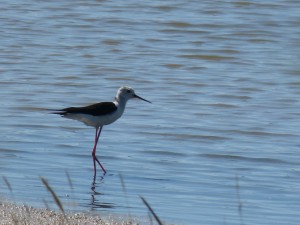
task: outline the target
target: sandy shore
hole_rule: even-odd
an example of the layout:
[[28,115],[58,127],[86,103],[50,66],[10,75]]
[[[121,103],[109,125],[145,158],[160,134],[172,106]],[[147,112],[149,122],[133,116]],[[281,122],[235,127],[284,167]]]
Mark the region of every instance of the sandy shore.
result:
[[10,203],[0,202],[0,225],[35,225],[45,225],[43,224],[52,225],[57,225],[62,224],[66,225],[68,224],[73,225],[77,224],[84,225],[121,225],[138,224],[131,221],[121,221],[116,218],[107,218],[103,219],[98,216],[95,216],[82,213],[67,213],[65,214],[51,210],[45,209],[38,209],[28,206],[21,205],[21,206]]

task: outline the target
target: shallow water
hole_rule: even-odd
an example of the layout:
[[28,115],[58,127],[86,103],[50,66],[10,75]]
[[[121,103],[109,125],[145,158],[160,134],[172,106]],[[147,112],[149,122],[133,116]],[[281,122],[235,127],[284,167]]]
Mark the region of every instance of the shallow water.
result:
[[[67,209],[75,209],[104,214],[109,213],[147,217],[147,210],[138,196],[144,196],[164,222],[183,224],[299,224],[300,196],[299,116],[300,96],[299,36],[300,14],[298,1],[192,1],[188,3],[180,0],[143,2],[137,1],[26,1],[3,1],[1,5],[0,86],[1,104],[0,175],[6,177],[12,187],[12,194],[4,181],[0,183],[1,194],[15,201],[43,208],[45,202],[55,209],[51,196],[40,181],[39,176],[45,177],[61,199]],[[82,106],[100,101],[112,100],[120,85],[132,86],[139,95],[153,102],[130,101],[122,118],[115,123],[103,129],[97,153],[108,172],[103,178],[99,169],[97,183],[92,186],[93,168],[91,157],[94,130],[80,123],[49,114],[43,109],[54,109],[72,106]],[[120,173],[124,182],[122,186]]]

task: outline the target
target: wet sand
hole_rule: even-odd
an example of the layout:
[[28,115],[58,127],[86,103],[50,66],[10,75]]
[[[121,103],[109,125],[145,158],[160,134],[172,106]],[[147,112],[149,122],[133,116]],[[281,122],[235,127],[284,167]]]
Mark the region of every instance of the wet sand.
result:
[[1,202],[0,205],[0,225],[21,225],[26,224],[37,225],[41,225],[45,224],[50,225],[57,225],[62,224],[66,225],[68,224],[73,225],[77,224],[84,225],[121,225],[138,224],[130,220],[122,221],[117,218],[113,217],[103,219],[98,216],[95,216],[82,213],[67,213],[64,215],[63,213],[51,210],[45,209],[37,209],[29,206],[21,205],[16,205],[11,203]]

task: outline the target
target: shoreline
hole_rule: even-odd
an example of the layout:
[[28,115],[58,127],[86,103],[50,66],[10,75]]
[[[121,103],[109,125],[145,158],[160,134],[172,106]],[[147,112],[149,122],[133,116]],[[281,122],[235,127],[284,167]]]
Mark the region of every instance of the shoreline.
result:
[[41,209],[30,206],[24,205],[18,205],[10,202],[2,201],[0,203],[0,225],[14,225],[25,224],[38,225],[45,224],[49,225],[68,224],[72,225],[79,224],[90,225],[94,224],[101,225],[118,225],[141,224],[133,219],[123,219],[113,215],[108,217],[106,216],[102,218],[101,216],[82,212],[78,213],[66,212],[65,214],[59,211],[41,208]]

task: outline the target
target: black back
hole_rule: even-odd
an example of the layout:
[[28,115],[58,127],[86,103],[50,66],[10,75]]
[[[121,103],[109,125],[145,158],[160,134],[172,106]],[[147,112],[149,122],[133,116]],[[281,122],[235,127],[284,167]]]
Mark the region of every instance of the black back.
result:
[[99,116],[108,114],[112,113],[117,110],[117,109],[116,105],[112,102],[101,102],[99,103],[98,103],[84,107],[73,107],[65,108],[61,110],[58,110],[61,112],[55,112],[55,114],[65,115],[68,114],[87,114],[95,116]]

